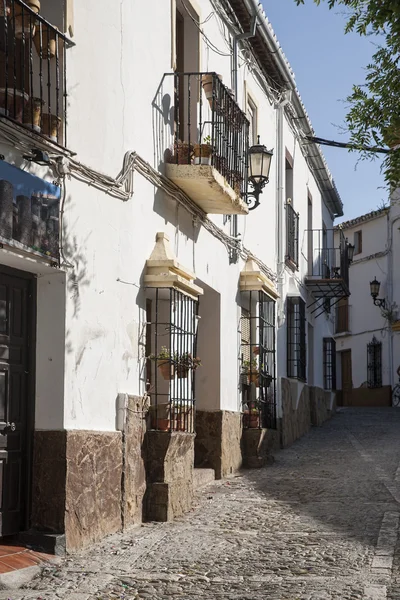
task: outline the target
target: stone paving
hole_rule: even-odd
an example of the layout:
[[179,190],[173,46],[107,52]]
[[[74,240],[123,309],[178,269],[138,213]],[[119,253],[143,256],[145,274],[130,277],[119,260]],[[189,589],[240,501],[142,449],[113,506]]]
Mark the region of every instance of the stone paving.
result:
[[332,420],[295,443],[291,448],[277,452],[274,464],[261,470],[245,471],[235,478],[211,485],[199,494],[196,508],[184,517],[169,524],[150,523],[126,533],[112,536],[90,550],[48,567],[24,589],[0,591],[0,599],[22,600],[155,599],[298,600],[400,600],[400,546],[397,534],[400,512],[400,409],[342,409]]

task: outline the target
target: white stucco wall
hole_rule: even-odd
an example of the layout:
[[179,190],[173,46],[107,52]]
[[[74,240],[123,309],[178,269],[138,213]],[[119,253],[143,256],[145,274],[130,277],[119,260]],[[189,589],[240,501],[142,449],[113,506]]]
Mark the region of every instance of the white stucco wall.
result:
[[[210,288],[210,297],[219,303],[219,330],[215,335],[220,340],[219,360],[199,371],[198,406],[209,409],[239,410],[240,406],[238,379],[238,327],[240,311],[237,299],[239,275],[245,263],[230,264],[227,250],[222,243],[193,221],[189,213],[136,173],[133,199],[123,202],[75,179],[66,179],[64,255],[66,263],[62,274],[38,280],[38,358],[36,427],[45,429],[62,428],[100,430],[115,430],[116,400],[118,393],[143,394],[145,299],[143,280],[145,263],[154,246],[156,232],[163,231],[168,234],[179,262],[195,272],[199,282]],[[154,167],[159,168],[159,113],[153,103],[164,73],[171,73],[171,3],[157,0],[149,23],[143,21],[143,4],[126,2],[111,10],[92,0],[75,4],[74,48],[68,50],[68,144],[81,162],[110,175],[116,175],[121,168],[125,151],[134,150]],[[275,151],[269,182],[262,195],[260,208],[237,220],[242,243],[274,271],[279,271],[277,375],[286,376],[286,328],[284,307],[287,294],[301,294],[308,306],[314,301],[303,285],[307,260],[300,260],[300,270],[294,274],[286,267],[277,264],[277,236],[284,235],[284,226],[277,232],[277,152],[279,147],[283,158],[287,147],[294,159],[294,199],[296,211],[300,212],[300,256],[304,230],[307,226],[307,199],[309,190],[313,200],[313,228],[332,227],[332,218],[322,201],[320,191],[288,123],[284,124],[282,141],[277,141],[277,112],[243,63],[238,72],[238,103],[245,109],[245,93],[249,92],[258,106],[258,131],[262,142]],[[323,315],[316,319],[307,310],[307,319],[314,329],[313,384],[322,387],[322,338],[332,336],[332,317]],[[200,69],[222,73],[230,88],[231,58],[217,55],[201,43]],[[220,48],[228,50],[215,17],[202,25],[208,37]],[[200,20],[213,11],[208,0],[197,3]],[[219,214],[211,219],[228,233],[230,228]],[[202,317],[206,319],[213,303],[207,299]],[[10,152],[6,160],[18,163],[21,155]],[[45,169],[34,168],[40,176],[50,176]],[[216,365],[221,366],[217,378],[212,375]]]

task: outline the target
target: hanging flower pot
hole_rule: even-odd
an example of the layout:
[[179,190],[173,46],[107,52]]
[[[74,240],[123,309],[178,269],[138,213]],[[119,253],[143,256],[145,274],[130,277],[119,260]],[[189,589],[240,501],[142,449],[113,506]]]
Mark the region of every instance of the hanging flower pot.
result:
[[[14,30],[16,38],[22,38],[24,34],[26,37],[34,37],[36,29],[35,22],[35,18],[27,11],[23,9],[22,5],[15,3],[14,6],[14,21],[13,19],[15,29]],[[31,10],[38,14],[40,10],[40,0],[27,0],[26,4],[27,4]]]
[[42,132],[49,137],[52,141],[57,142],[60,128],[61,124],[61,118],[51,114],[43,113],[42,118]]
[[44,102],[39,98],[33,97],[29,99],[24,115],[24,124],[29,126],[36,131],[39,132],[41,131],[41,121],[42,109]]
[[[213,108],[213,81],[214,77],[213,74],[206,74],[202,76],[202,86],[206,96],[211,108]],[[218,74],[217,76],[221,81],[222,83],[222,75]]]
[[175,372],[175,365],[173,364],[168,360],[164,361],[159,361],[158,363],[158,367],[161,373],[162,377],[166,380],[171,380],[174,378]]
[[40,30],[38,29],[34,38],[34,44],[36,48],[38,55],[45,59],[54,58],[56,54],[57,30],[50,29],[49,27],[43,26],[41,31],[42,35],[42,41],[40,38]]
[[260,347],[258,346],[254,346],[252,350],[254,355],[258,356],[260,352]]
[[185,379],[188,377],[189,369],[187,366],[178,364],[176,370],[177,377],[180,379]]

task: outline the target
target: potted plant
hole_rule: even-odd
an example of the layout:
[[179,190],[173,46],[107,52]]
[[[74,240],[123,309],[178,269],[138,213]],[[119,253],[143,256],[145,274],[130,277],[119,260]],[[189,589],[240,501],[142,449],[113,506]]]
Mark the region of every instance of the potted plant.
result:
[[41,132],[41,121],[42,109],[44,102],[39,98],[31,97],[29,101],[24,113],[24,124],[28,125],[37,132]]
[[254,383],[259,388],[259,371],[256,358],[251,359],[253,360],[243,360],[242,367],[243,373],[247,375],[247,380],[248,384]]
[[243,423],[244,427],[249,428],[260,428],[260,407],[259,402],[251,402],[248,406],[244,411]]
[[193,145],[183,141],[179,140],[174,143],[172,147],[167,151],[166,156],[166,162],[171,164],[175,164],[184,165],[191,164],[193,156]]
[[213,151],[211,143],[211,138],[209,135],[204,138],[203,143],[194,145],[194,164],[204,164],[209,165],[211,161],[211,157]]
[[[22,38],[23,35],[28,36],[35,36],[35,32],[36,28],[35,24],[35,20],[32,15],[28,11],[24,10],[22,5],[15,3],[14,8],[15,34],[16,38]],[[34,13],[38,14],[40,10],[40,0],[27,0],[26,3],[29,7]]]
[[150,406],[150,410],[151,428],[160,431],[168,431],[177,429],[177,418],[172,409],[170,403],[158,403],[160,404]]
[[61,124],[61,118],[55,115],[47,113],[42,113],[42,133],[49,137],[52,141],[57,142],[60,128]]
[[177,363],[176,372],[178,378],[187,378],[188,376],[189,369],[196,370],[201,364],[201,360],[197,357],[193,357],[191,353],[186,352],[177,357]]
[[[214,74],[212,73],[210,74],[206,74],[202,75],[202,85],[207,99],[209,103],[211,108],[213,108],[213,88]],[[218,74],[217,75],[217,76],[222,83],[222,75]]]
[[166,346],[162,346],[159,353],[156,355],[152,354],[148,358],[155,361],[162,375],[165,380],[172,380],[175,375],[175,356],[171,356],[170,350]]
[[52,29],[48,27],[43,27],[41,31],[42,39],[40,39],[40,30],[37,30],[36,34],[33,39],[38,55],[42,57],[42,59],[49,59],[56,57],[56,48],[58,33],[58,29]]

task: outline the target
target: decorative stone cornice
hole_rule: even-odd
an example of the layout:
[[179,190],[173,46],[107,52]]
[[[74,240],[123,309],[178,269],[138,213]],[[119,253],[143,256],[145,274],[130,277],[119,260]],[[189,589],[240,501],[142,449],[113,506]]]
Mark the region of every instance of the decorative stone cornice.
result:
[[249,257],[246,262],[245,265],[240,274],[240,291],[262,291],[274,299],[278,298],[279,296],[273,282],[261,271],[255,261]]
[[145,287],[158,288],[173,288],[195,299],[204,293],[202,288],[194,284],[195,274],[179,264],[169,243],[169,237],[163,232],[156,233],[156,243],[150,257],[146,262],[146,273],[144,277]]

